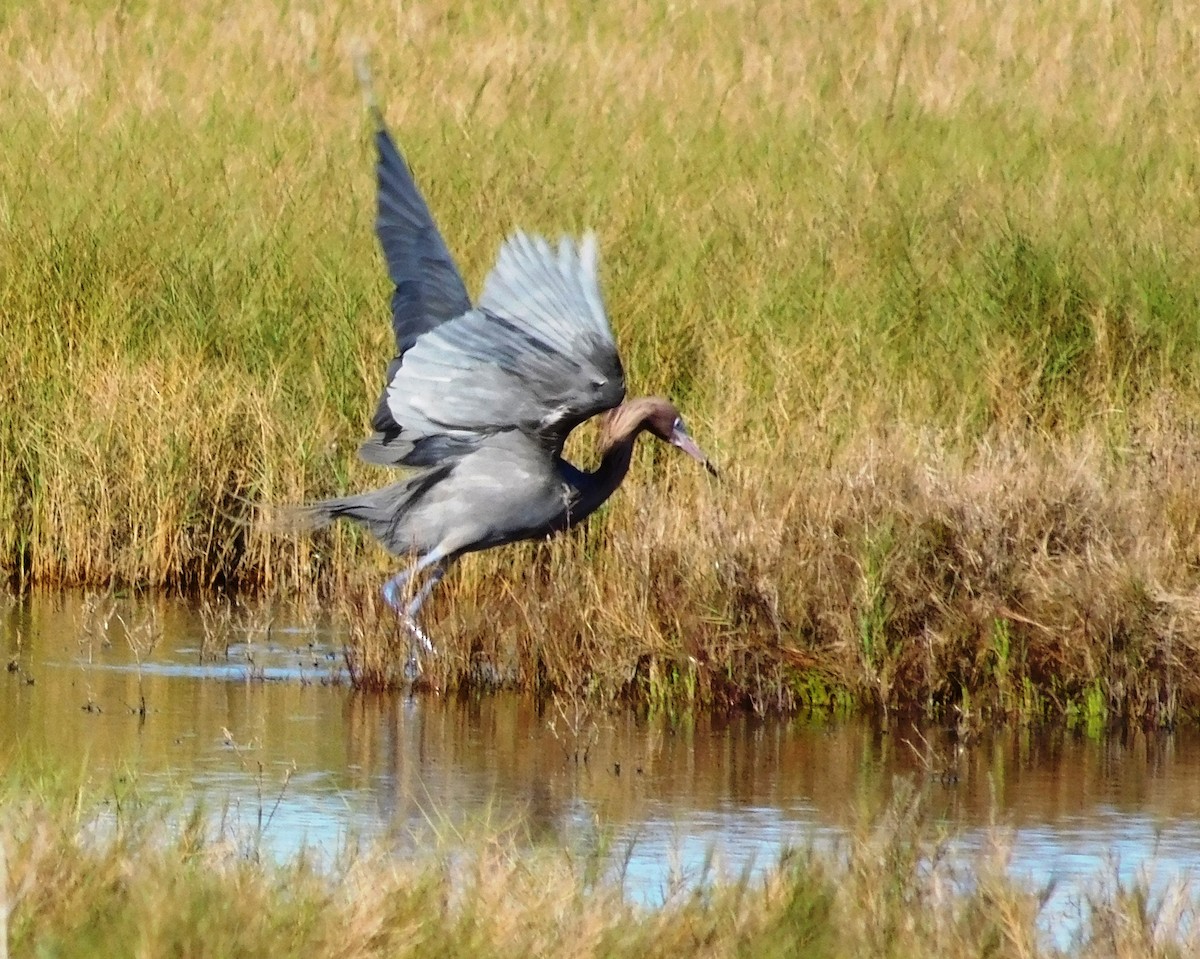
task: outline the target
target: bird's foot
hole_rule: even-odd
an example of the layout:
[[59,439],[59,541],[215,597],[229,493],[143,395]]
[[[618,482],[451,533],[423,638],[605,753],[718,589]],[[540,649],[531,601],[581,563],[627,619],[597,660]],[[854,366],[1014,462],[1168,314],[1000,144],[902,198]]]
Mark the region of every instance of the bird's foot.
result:
[[401,613],[401,619],[410,634],[411,638],[409,653],[405,663],[404,672],[405,678],[410,684],[416,682],[423,673],[422,659],[423,655],[431,656],[436,654],[436,650],[428,636],[412,616],[406,611]]
[[411,615],[406,612],[401,615],[401,619],[413,638],[426,655],[436,655],[436,650],[432,642],[426,633]]
[[404,676],[406,681],[410,684],[415,683],[420,677],[423,671],[420,659],[415,650],[411,650],[406,660],[404,668]]

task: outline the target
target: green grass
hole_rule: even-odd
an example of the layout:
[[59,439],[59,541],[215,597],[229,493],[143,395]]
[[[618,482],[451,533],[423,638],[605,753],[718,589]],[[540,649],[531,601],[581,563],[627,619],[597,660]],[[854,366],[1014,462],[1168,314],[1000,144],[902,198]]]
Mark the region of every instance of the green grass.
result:
[[[213,817],[150,799],[128,782],[87,786],[25,768],[8,774],[0,791],[0,845],[7,862],[8,943],[12,955],[97,956],[179,955],[345,957],[468,956],[623,957],[699,955],[714,957],[802,956],[808,959],[993,956],[1027,959],[1057,955],[1040,928],[1049,893],[1006,875],[1009,851],[1002,834],[980,853],[952,852],[956,838],[930,819],[917,792],[903,789],[888,808],[862,813],[835,851],[791,850],[756,876],[722,876],[715,867],[668,891],[660,909],[638,908],[621,893],[620,850],[576,851],[530,843],[508,833],[451,836],[414,854],[359,842],[322,864],[310,852],[279,862],[252,843],[213,826]],[[1143,880],[1122,884],[1111,878],[1086,897],[1071,954],[1080,957],[1173,957],[1193,954],[1197,944],[1195,905],[1181,884],[1154,896]]]
[[[1098,688],[1106,720],[1166,724],[1200,714],[1197,445],[1200,281],[1194,26],[1186,13],[1146,1],[1107,9],[903,3],[869,7],[635,2],[572,11],[538,3],[169,5],[145,0],[120,6],[55,2],[0,13],[0,51],[14,69],[0,93],[0,348],[11,369],[0,389],[0,574],[17,584],[348,592],[376,580],[390,562],[351,530],[305,542],[276,538],[252,519],[255,505],[294,502],[387,481],[354,458],[390,354],[384,270],[374,247],[372,149],[347,50],[359,41],[369,50],[385,110],[474,291],[510,229],[600,233],[606,296],[634,392],[671,394],[727,476],[719,487],[645,442],[627,487],[586,532],[551,545],[513,549],[463,564],[429,612],[449,656],[438,682],[458,684],[481,656],[526,686],[606,686],[634,669],[644,690],[681,675],[688,701],[793,708],[811,670],[843,701],[945,712],[965,688],[985,711],[1011,713],[1014,689],[1031,689],[1058,716]],[[1015,671],[993,678],[990,648],[998,619],[1011,633]],[[874,555],[879,529],[891,530],[887,556]]]

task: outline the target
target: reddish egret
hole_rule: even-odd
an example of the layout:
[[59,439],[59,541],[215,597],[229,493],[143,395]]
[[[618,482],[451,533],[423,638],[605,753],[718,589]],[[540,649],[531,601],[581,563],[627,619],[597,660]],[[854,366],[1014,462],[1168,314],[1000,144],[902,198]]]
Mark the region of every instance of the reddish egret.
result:
[[[466,553],[566,530],[588,517],[614,492],[628,472],[634,441],[643,431],[672,444],[716,472],[690,436],[674,404],[663,398],[625,399],[624,374],[600,293],[596,239],[589,233],[579,243],[564,237],[554,248],[543,239],[518,232],[504,243],[477,303],[471,304],[462,278],[431,215],[374,102],[368,100],[376,126],[378,205],[376,230],[393,283],[392,317],[397,353],[387,369],[386,384],[372,421],[374,432],[359,449],[366,462],[415,471],[387,488],[321,501],[305,508],[313,526],[347,518],[367,528],[391,553],[413,557],[412,565],[386,582],[381,592],[428,654],[434,649],[417,620],[417,612],[452,562]],[[582,472],[561,457],[566,437],[581,422],[602,413],[599,468]],[[403,596],[421,573],[427,578],[405,603]]]

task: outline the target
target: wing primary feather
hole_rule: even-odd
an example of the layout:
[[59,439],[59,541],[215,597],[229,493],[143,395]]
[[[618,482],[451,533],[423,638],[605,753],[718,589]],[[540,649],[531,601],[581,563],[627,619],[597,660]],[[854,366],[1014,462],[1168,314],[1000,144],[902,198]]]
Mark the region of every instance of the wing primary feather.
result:
[[372,422],[377,432],[362,444],[361,456],[369,462],[394,466],[433,466],[466,455],[495,433],[515,429],[537,436],[546,449],[560,449],[567,432],[582,420],[618,404],[624,396],[624,377],[598,283],[598,241],[591,231],[576,240],[565,235],[552,244],[543,237],[517,231],[503,243],[476,307],[472,306],[464,282],[408,166],[386,126],[368,79],[364,80],[368,109],[376,128],[378,198],[376,231],[393,284],[392,309],[398,356],[388,368],[387,384]]

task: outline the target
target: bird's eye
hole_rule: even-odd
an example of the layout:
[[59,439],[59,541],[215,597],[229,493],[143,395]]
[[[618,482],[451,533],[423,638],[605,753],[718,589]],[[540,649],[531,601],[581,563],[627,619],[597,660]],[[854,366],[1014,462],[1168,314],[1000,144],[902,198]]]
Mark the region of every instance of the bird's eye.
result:
[[673,426],[673,431],[686,432],[686,429],[681,417],[677,416],[674,421]]

